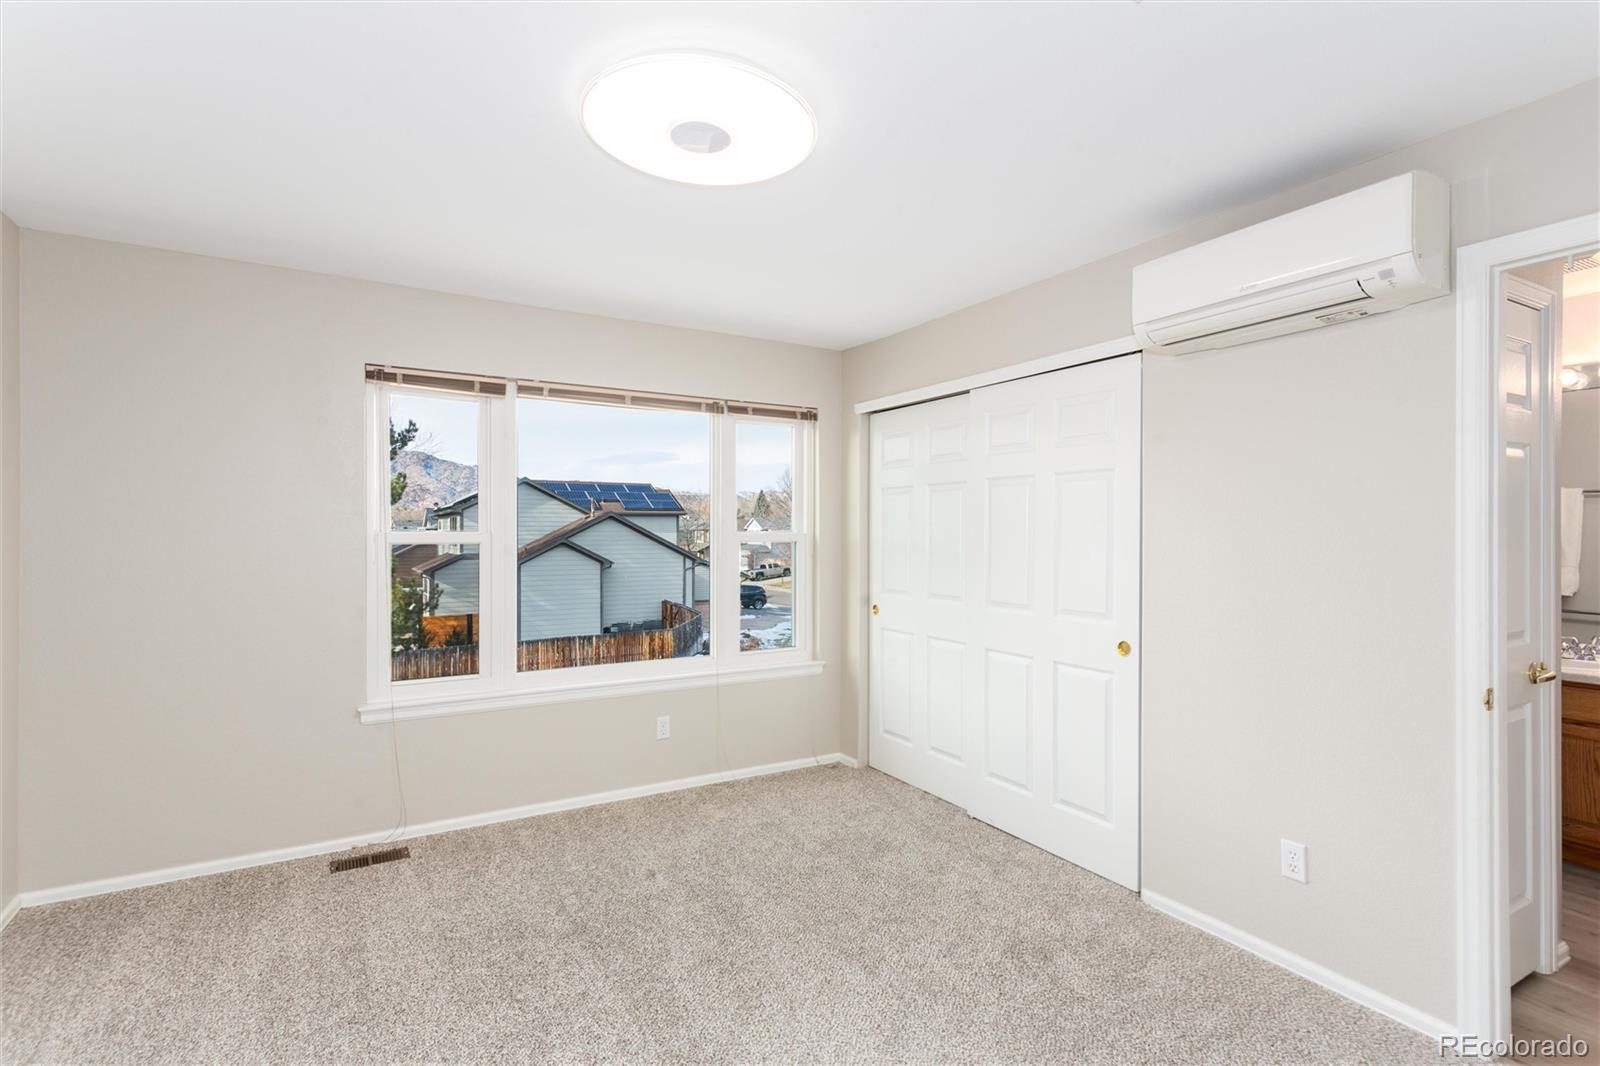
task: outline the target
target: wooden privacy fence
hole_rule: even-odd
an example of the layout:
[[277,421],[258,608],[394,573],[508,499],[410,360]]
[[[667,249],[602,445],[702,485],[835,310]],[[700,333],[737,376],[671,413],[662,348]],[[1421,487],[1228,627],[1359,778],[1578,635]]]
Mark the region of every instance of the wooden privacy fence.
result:
[[631,632],[550,638],[518,643],[517,667],[520,671],[639,661],[690,656],[698,653],[704,630],[702,614],[689,607],[669,601],[662,601],[661,628]]
[[391,676],[394,681],[450,677],[476,674],[479,670],[479,646],[473,644],[441,647],[426,647],[413,650],[396,650],[391,655]]
[[[524,671],[691,656],[698,653],[704,634],[704,619],[701,613],[685,605],[662,601],[661,628],[629,632],[562,637],[519,642],[517,646],[517,670]],[[474,644],[449,647],[430,647],[392,652],[391,678],[396,681],[471,675],[479,671],[479,647]]]

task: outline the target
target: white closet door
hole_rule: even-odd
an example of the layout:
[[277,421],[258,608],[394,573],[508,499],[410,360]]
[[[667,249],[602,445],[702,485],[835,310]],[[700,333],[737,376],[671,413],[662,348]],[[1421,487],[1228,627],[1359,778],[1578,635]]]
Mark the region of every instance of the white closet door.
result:
[[967,617],[970,631],[967,671],[975,680],[973,782],[967,806],[973,815],[1124,886],[1139,887],[1140,360],[1130,356],[975,390],[971,395],[973,501],[980,523],[973,554],[976,594]]
[[973,687],[968,672],[971,516],[969,397],[964,395],[873,415],[871,421],[869,590],[874,612],[869,625],[870,765],[965,808],[970,785],[967,721]]
[[870,436],[870,763],[1011,833],[1130,888],[1138,888],[1140,357],[1132,356],[980,389],[971,394],[873,415]]

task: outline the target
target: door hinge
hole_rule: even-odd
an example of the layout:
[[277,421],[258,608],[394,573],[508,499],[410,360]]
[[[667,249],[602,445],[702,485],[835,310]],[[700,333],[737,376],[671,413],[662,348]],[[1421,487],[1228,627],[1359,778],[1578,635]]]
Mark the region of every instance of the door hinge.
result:
[[1492,712],[1494,707],[1494,689],[1491,687],[1486,689],[1482,701],[1483,707],[1486,712]]

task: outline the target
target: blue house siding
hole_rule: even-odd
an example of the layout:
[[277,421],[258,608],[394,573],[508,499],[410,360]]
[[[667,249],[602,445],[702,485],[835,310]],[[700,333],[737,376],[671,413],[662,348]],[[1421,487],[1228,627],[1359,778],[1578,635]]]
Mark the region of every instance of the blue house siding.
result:
[[557,547],[522,563],[519,569],[519,641],[556,637],[598,634],[602,628],[600,611],[602,566],[599,561],[569,548]]
[[442,591],[437,606],[432,613],[436,615],[461,615],[479,613],[479,559],[474,553],[460,555],[458,560],[432,570],[428,576],[431,582]]
[[518,521],[518,546],[525,545],[554,530],[583,517],[586,513],[524,482],[519,482],[517,497]]
[[603,609],[602,625],[650,623],[660,624],[662,601],[682,602],[688,560],[668,546],[641,534],[621,521],[602,521],[573,535],[572,541],[611,560],[613,565],[602,573]]
[[632,512],[627,512],[626,518],[637,525],[673,543],[677,543],[679,518],[675,515],[655,515]]

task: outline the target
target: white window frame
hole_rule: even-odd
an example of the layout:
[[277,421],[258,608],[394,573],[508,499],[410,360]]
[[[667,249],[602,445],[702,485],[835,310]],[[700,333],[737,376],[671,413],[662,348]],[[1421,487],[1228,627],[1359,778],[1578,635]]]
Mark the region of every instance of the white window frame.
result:
[[[810,422],[745,415],[723,415],[727,426],[727,451],[723,468],[727,479],[719,496],[729,501],[725,527],[731,534],[730,551],[734,581],[731,593],[731,615],[735,622],[731,649],[742,664],[781,664],[805,661],[812,657],[816,642],[813,626],[816,582],[814,572],[814,486],[813,482],[815,435]],[[794,429],[794,442],[791,460],[792,500],[789,531],[762,530],[758,535],[740,528],[737,518],[737,427],[742,424],[777,425]],[[741,651],[738,647],[740,608],[738,586],[744,582],[739,574],[743,543],[769,545],[788,544],[792,552],[792,614],[793,648]],[[714,544],[713,560],[718,552]]]
[[[378,381],[367,383],[366,421],[367,569],[367,700],[357,709],[361,722],[372,724],[722,684],[815,675],[826,666],[815,658],[815,422],[710,412],[712,509],[710,525],[711,638],[709,656],[520,672],[516,670],[517,584],[497,581],[496,574],[516,574],[517,387],[508,381],[505,395],[460,393]],[[736,423],[779,423],[795,429],[791,531],[761,534],[761,542],[794,544],[794,648],[740,652],[739,545],[746,537],[736,528]],[[480,544],[479,674],[473,676],[395,682],[390,680],[390,561],[392,544]],[[479,403],[478,531],[390,531],[388,436],[390,398],[397,394],[426,395]]]
[[[500,560],[496,548],[495,504],[483,492],[484,483],[497,469],[493,447],[493,405],[488,397],[375,382],[367,386],[367,478],[369,563],[368,568],[368,702],[363,708],[380,703],[387,706],[402,692],[411,698],[448,699],[469,695],[484,688],[496,669],[494,633],[498,622],[493,578]],[[401,545],[431,544],[446,547],[474,544],[479,546],[479,674],[458,677],[396,682],[390,681],[392,644],[389,629],[391,616],[392,548]],[[479,490],[477,530],[393,530],[391,524],[389,449],[390,399],[397,395],[429,397],[477,405]]]

